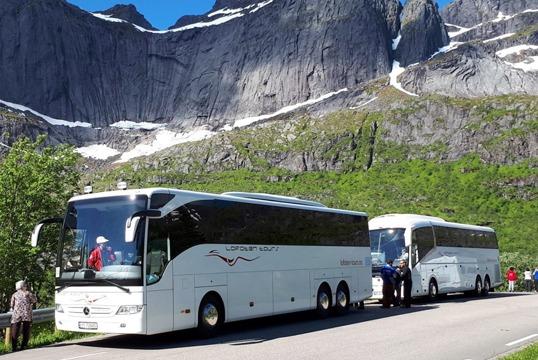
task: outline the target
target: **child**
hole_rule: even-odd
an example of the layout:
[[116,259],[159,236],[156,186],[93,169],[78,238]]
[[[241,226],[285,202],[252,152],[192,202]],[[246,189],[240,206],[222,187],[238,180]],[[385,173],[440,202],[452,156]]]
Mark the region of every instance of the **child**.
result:
[[506,274],[506,277],[508,281],[509,285],[509,292],[514,292],[515,288],[515,284],[517,280],[517,274],[514,267],[510,267]]

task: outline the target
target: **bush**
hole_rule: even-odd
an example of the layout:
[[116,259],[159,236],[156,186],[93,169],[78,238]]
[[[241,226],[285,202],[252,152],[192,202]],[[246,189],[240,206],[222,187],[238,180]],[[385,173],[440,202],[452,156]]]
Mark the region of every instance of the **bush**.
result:
[[515,290],[518,291],[525,291],[524,278],[524,272],[527,267],[532,271],[538,267],[538,256],[520,253],[501,253],[500,257],[501,267],[501,275],[505,278],[502,286],[497,289],[503,291],[508,291],[508,284],[505,276],[506,272],[510,267],[514,267],[518,275],[518,279],[516,283]]

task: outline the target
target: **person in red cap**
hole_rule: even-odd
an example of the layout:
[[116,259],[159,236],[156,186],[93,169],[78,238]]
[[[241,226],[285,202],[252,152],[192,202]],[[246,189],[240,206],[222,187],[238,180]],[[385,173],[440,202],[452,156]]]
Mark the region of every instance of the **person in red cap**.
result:
[[90,269],[97,271],[101,271],[103,267],[103,255],[105,255],[106,260],[111,261],[115,261],[115,256],[112,251],[112,248],[110,247],[105,248],[105,244],[110,241],[103,236],[99,236],[96,240],[97,245],[91,252],[87,262]]

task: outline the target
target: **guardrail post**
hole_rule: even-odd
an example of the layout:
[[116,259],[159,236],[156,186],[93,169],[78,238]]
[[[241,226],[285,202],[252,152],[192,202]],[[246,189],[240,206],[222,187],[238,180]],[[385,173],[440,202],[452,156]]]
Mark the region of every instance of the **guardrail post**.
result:
[[11,334],[11,327],[9,327],[5,329],[5,349],[7,349],[8,348],[10,344]]

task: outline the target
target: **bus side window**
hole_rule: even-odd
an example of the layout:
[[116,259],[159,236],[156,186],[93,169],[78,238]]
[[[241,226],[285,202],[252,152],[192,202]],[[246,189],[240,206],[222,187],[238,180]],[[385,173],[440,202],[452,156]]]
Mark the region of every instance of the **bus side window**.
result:
[[146,263],[146,280],[148,285],[155,283],[159,281],[169,260],[168,232],[167,232],[165,219],[151,219],[149,223],[148,239]]
[[413,230],[413,234],[412,236],[416,245],[418,255],[415,260],[415,264],[422,260],[423,257],[433,249],[434,245],[434,241],[433,232],[431,227],[424,227],[426,228],[421,228]]

